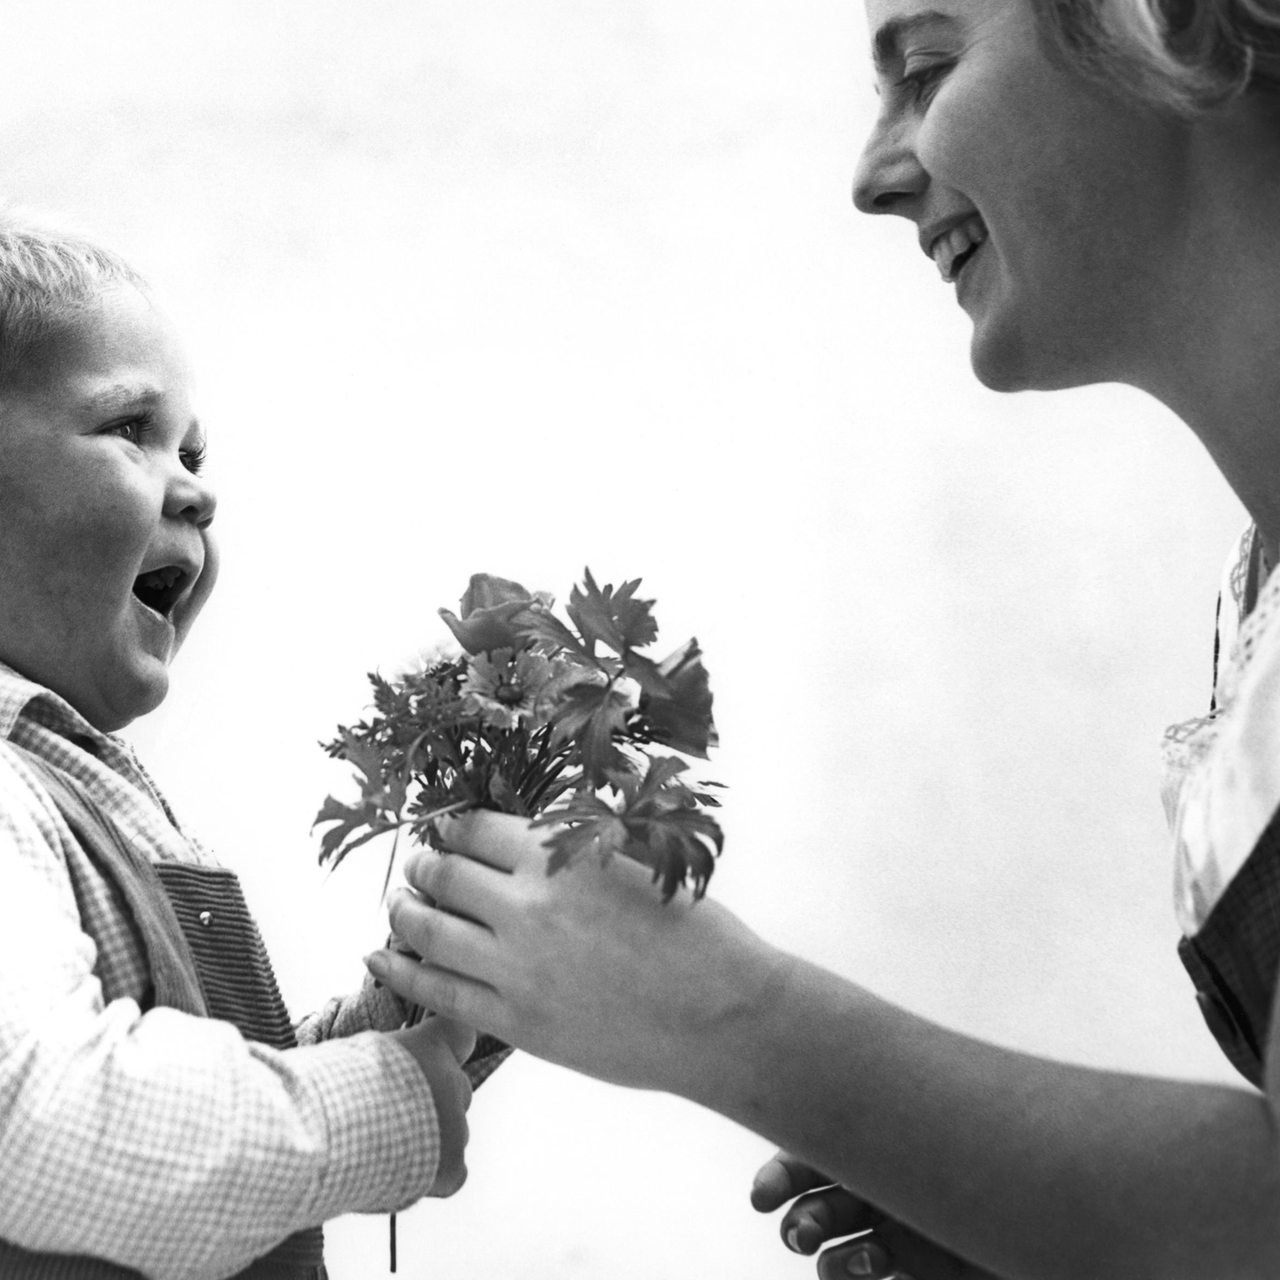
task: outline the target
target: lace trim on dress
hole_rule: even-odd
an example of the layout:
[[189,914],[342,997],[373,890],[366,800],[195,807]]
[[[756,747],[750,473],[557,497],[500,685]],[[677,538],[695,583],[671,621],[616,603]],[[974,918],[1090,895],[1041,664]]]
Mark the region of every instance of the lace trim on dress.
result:
[[[1175,908],[1184,933],[1193,937],[1248,855],[1239,831],[1227,837],[1220,802],[1216,802],[1208,757],[1219,741],[1247,672],[1265,636],[1280,612],[1280,575],[1272,575],[1256,527],[1250,527],[1241,537],[1224,575],[1216,628],[1214,687],[1210,713],[1170,725],[1163,738],[1165,773],[1162,799],[1173,836]],[[1226,838],[1230,847],[1216,847]]]
[[[1241,597],[1237,640],[1224,680],[1224,694],[1231,697],[1238,689],[1241,679],[1270,623],[1280,610],[1280,576],[1272,574],[1265,552],[1255,531],[1254,542],[1257,553],[1249,557],[1252,580],[1247,578],[1245,592]],[[1256,595],[1256,600],[1251,602],[1249,598],[1250,594]]]

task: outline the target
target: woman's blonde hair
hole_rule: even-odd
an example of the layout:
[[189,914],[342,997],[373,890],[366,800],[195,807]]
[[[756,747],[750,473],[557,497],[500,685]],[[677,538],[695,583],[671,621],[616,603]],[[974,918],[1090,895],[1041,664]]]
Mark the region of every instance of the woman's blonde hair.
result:
[[1220,107],[1253,90],[1280,94],[1280,0],[1034,0],[1053,40],[1070,60],[1149,102],[1189,114]]

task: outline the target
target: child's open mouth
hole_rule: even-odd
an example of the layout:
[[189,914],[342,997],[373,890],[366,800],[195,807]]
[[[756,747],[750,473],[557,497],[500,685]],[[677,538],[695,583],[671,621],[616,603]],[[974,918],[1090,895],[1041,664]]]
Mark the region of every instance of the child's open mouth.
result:
[[148,608],[166,618],[186,589],[190,576],[188,572],[176,566],[166,566],[140,574],[133,583],[133,594]]

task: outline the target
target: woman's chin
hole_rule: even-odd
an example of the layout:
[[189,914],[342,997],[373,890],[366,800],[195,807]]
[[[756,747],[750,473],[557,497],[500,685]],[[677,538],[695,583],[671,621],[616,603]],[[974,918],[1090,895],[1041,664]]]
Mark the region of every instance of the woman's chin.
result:
[[971,366],[978,381],[986,388],[997,392],[1054,391],[1084,386],[1112,379],[1090,374],[1069,358],[1064,345],[1033,340],[1024,327],[1013,325],[994,325],[975,322],[970,350]]

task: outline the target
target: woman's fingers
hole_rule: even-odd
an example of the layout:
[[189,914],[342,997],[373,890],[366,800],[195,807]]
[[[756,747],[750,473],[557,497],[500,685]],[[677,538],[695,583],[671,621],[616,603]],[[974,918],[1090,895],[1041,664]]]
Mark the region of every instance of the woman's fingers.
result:
[[757,1172],[751,1190],[751,1205],[759,1212],[771,1212],[805,1191],[832,1185],[832,1178],[779,1149]]
[[812,1254],[827,1240],[867,1230],[883,1220],[883,1215],[872,1206],[833,1182],[829,1176],[786,1152],[780,1150],[758,1171],[752,1190],[752,1204],[759,1211],[768,1212],[794,1199],[780,1223],[780,1233],[788,1248],[803,1254]]
[[432,1010],[448,1019],[463,1022],[505,1040],[512,1039],[503,1008],[493,989],[486,984],[443,969],[422,963],[385,948],[366,957],[365,962],[373,976],[403,1000]]
[[752,1012],[780,997],[789,960],[761,941],[716,901],[694,902],[683,892],[664,905],[647,869],[628,858],[584,857],[550,875],[541,829],[511,816],[477,812],[445,826],[444,840],[456,853],[415,852],[405,869],[413,890],[397,894],[390,905],[394,930],[421,958],[422,967],[393,965],[382,980],[397,994],[476,1024],[517,1047],[614,1083],[676,1091],[700,1089],[720,1053],[737,1054]]
[[445,849],[502,871],[510,872],[522,864],[542,864],[545,860],[545,836],[542,828],[532,828],[528,820],[511,815],[484,810],[474,810],[437,821],[438,838]]
[[410,886],[424,896],[417,898],[402,891],[392,897],[390,907],[393,926],[397,925],[397,911],[407,919],[412,917],[406,898],[429,910],[435,908],[492,930],[500,923],[518,891],[509,874],[458,855],[437,853],[429,850],[417,850],[405,862],[405,876]]
[[788,1248],[803,1254],[812,1254],[830,1240],[869,1230],[881,1222],[884,1216],[880,1211],[841,1187],[832,1186],[803,1195],[793,1203],[781,1220],[780,1233]]
[[854,1236],[825,1250],[818,1258],[818,1280],[890,1280],[991,1280],[987,1273],[974,1267],[900,1223],[888,1218],[876,1207],[832,1182],[825,1174],[784,1151],[779,1151],[758,1171],[752,1192],[752,1204],[763,1212],[793,1200],[780,1222],[780,1232],[789,1249],[802,1254],[813,1254],[829,1241]]
[[[873,1240],[865,1239],[838,1245],[825,1251],[818,1259],[817,1273],[820,1280],[852,1280],[856,1277],[862,1280],[912,1280],[906,1273],[898,1270],[893,1258],[885,1248]],[[920,1280],[934,1280],[927,1273]]]
[[414,963],[419,957],[434,966],[452,971],[464,977],[487,983],[493,983],[496,966],[495,951],[492,932],[483,924],[428,904],[406,889],[400,889],[392,896],[389,911],[390,923],[396,939],[414,954],[407,959]]
[[820,1255],[818,1261],[818,1280],[849,1280],[854,1276],[865,1280],[998,1280],[992,1274],[967,1262],[951,1252],[920,1235],[900,1222],[885,1220],[870,1234],[832,1246]]

